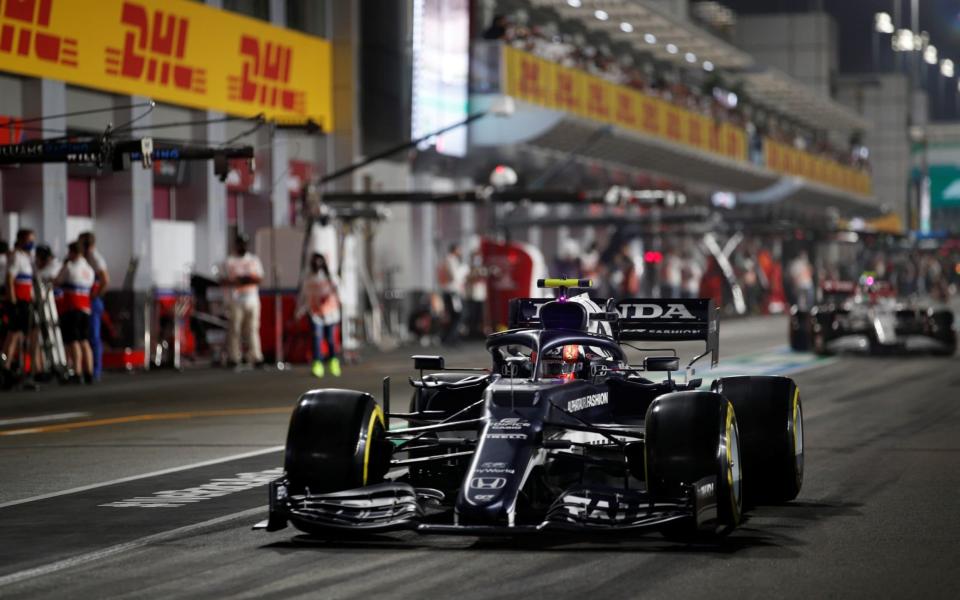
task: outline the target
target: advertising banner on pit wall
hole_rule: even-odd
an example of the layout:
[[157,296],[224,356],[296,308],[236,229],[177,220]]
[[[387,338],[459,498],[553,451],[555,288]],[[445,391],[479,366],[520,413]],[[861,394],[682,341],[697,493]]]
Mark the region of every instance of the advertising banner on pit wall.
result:
[[617,85],[577,69],[565,67],[508,46],[504,46],[503,67],[504,78],[503,89],[506,94],[529,103],[607,123],[738,160],[747,160],[747,142],[744,130],[728,123],[719,123],[709,118],[624,86]]
[[334,127],[331,103],[331,49],[328,41],[274,26],[257,20],[183,0],[0,0],[0,70],[29,76],[61,80],[71,84],[123,94],[138,95],[165,102],[243,116],[265,113],[270,118],[303,120],[311,117],[329,131]]
[[[577,69],[563,66],[509,46],[503,46],[503,88],[506,94],[532,104],[602,122],[739,161],[747,161],[747,135],[743,128],[711,118],[625,86],[615,84]],[[766,168],[779,173],[798,176],[833,187],[866,196],[871,194],[870,174],[842,165],[835,161],[798,150],[767,138],[763,142]]]

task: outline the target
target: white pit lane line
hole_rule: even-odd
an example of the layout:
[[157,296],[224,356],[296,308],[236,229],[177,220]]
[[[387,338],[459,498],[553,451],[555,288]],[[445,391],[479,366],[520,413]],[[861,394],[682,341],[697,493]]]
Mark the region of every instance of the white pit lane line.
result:
[[225,523],[248,518],[264,514],[267,509],[265,506],[246,510],[152,535],[102,549],[72,557],[37,567],[9,574],[0,578],[0,587],[2,587],[30,579],[49,575],[60,571],[128,552],[153,544],[166,541]]
[[281,451],[286,447],[280,445],[240,454],[232,455],[215,459],[127,477],[88,485],[7,502],[0,504],[0,509],[21,504],[72,494],[107,486],[194,469]]
[[7,419],[0,419],[0,427],[15,425],[41,423],[74,419],[88,417],[92,414],[88,412],[68,412],[66,413],[60,413],[34,416],[30,417]]

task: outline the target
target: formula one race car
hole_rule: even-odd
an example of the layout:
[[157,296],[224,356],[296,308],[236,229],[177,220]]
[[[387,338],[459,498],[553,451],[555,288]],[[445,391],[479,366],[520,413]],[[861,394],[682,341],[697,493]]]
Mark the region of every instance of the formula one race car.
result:
[[901,301],[897,299],[890,283],[877,279],[874,273],[864,273],[858,282],[825,282],[821,288],[822,301],[807,311],[792,306],[789,330],[790,347],[801,352],[810,350],[820,355],[827,355],[846,350],[867,350],[872,353],[896,351],[926,351],[935,355],[952,356],[958,346],[953,311],[944,306],[925,305],[916,300]]
[[[804,476],[803,424],[799,390],[792,380],[782,377],[726,377],[702,391],[699,378],[680,383],[671,373],[680,369],[676,350],[652,349],[640,364],[629,364],[624,348],[631,341],[705,341],[706,350],[691,362],[709,354],[716,365],[719,333],[716,307],[707,299],[637,299],[594,301],[584,293],[568,296],[567,288],[588,288],[587,280],[545,280],[540,285],[561,290],[558,299],[522,298],[511,301],[511,329],[491,335],[485,343],[493,364],[485,369],[446,370],[440,356],[413,356],[420,378],[410,380],[413,390],[409,412],[391,413],[387,381],[381,408],[370,394],[340,389],[316,389],[301,396],[293,412],[286,444],[285,475],[269,485],[269,519],[256,526],[273,532],[291,523],[302,531],[323,536],[406,530],[428,533],[509,535],[553,531],[632,534],[656,529],[675,539],[715,539],[737,527],[746,503],[785,502],[797,496]],[[405,419],[406,428],[389,428],[391,419]]]

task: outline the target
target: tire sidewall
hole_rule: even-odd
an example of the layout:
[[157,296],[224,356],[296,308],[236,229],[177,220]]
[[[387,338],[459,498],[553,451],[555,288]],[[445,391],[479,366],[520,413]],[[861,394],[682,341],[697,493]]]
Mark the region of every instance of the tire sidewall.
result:
[[749,504],[772,502],[777,503],[794,499],[802,486],[804,466],[802,405],[799,389],[791,379],[784,377],[755,376],[720,378],[713,387],[731,402],[736,413],[740,431],[742,460],[746,483],[744,495]]
[[348,390],[325,389],[308,392],[300,397],[291,418],[285,451],[285,470],[294,488],[320,493],[352,489],[381,481],[389,464],[389,442],[384,439],[385,428],[382,410],[370,394]]
[[706,478],[716,482],[717,520],[703,524],[706,529],[695,531],[695,523],[688,522],[664,530],[687,536],[711,536],[727,534],[740,523],[743,505],[742,478],[738,487],[732,470],[740,455],[739,442],[735,450],[731,444],[740,437],[733,405],[719,394],[708,392],[675,392],[658,397],[648,408],[646,420],[645,469],[648,491],[654,501],[676,498],[682,493],[684,486]]

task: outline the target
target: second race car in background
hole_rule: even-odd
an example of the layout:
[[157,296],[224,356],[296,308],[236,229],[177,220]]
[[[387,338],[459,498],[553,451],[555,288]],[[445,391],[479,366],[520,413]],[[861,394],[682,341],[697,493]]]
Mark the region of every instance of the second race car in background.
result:
[[951,356],[956,352],[957,342],[953,311],[948,307],[914,299],[898,299],[889,283],[879,280],[871,273],[865,273],[858,282],[825,282],[821,288],[821,301],[807,311],[795,305],[791,309],[789,327],[790,348],[799,351],[812,351],[821,356],[849,350],[877,353],[888,351],[920,351],[943,356]]

